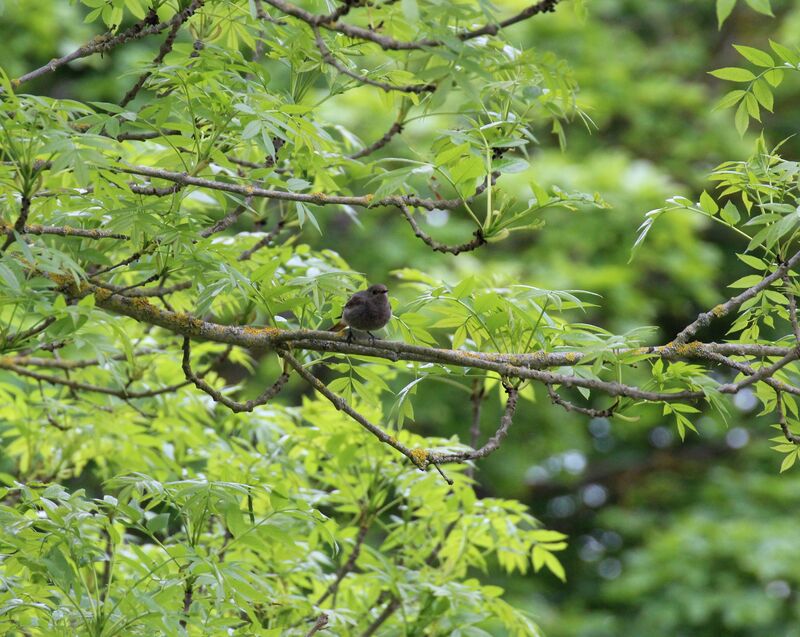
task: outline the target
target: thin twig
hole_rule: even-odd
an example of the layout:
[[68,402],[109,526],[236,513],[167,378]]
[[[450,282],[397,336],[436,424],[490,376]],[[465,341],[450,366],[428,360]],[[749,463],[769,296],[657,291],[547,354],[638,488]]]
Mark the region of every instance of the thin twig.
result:
[[4,253],[5,251],[16,239],[17,234],[22,234],[24,230],[30,212],[31,200],[28,196],[24,195],[21,197],[20,212],[12,230],[11,228],[7,233],[6,240],[0,249],[0,254]]
[[17,86],[51,72],[75,60],[90,56],[96,53],[104,53],[122,44],[161,32],[178,21],[183,22],[204,4],[204,0],[193,0],[190,4],[167,21],[153,24],[152,13],[122,33],[116,36],[105,35],[95,37],[91,42],[60,58],[51,60],[49,63],[14,80],[12,85]]
[[800,323],[798,322],[797,305],[791,282],[787,274],[784,274],[783,279],[786,286],[786,295],[788,299],[788,302],[790,321],[795,339],[800,345]]
[[427,465],[427,451],[420,449],[411,449],[401,443],[396,439],[385,432],[379,427],[375,425],[354,409],[341,397],[331,391],[315,376],[304,367],[299,361],[286,351],[280,352],[280,354],[297,373],[317,391],[330,401],[337,409],[343,411],[380,441],[390,446],[405,456],[420,469],[424,469]]
[[135,391],[124,389],[115,389],[56,377],[38,373],[19,366],[0,358],[0,369],[11,371],[20,376],[26,377],[51,384],[64,386],[74,390],[86,391],[103,394],[125,399],[140,398],[146,398],[174,392],[190,383],[187,381],[151,390]]
[[800,445],[800,436],[792,433],[788,426],[786,419],[781,392],[776,392],[776,410],[778,418],[778,423],[786,439],[791,443],[796,445]]
[[[413,41],[403,41],[380,34],[373,30],[337,21],[330,22],[329,15],[314,14],[284,0],[264,0],[269,4],[286,14],[297,18],[312,26],[320,26],[326,29],[344,34],[350,37],[369,41],[376,44],[385,50],[393,50],[400,51],[417,50],[441,46],[444,42],[434,39],[426,38]],[[459,33],[455,36],[463,41],[473,39],[482,35],[494,35],[502,28],[509,26],[539,14],[553,11],[559,0],[541,0],[507,19],[497,23],[491,23],[473,30],[466,30]]]
[[245,250],[238,256],[237,260],[242,261],[249,260],[255,252],[272,244],[287,222],[282,216],[276,224],[274,228],[270,231],[250,248]]
[[413,230],[415,235],[435,251],[457,255],[464,252],[473,250],[485,244],[486,241],[480,228],[474,232],[474,239],[459,245],[449,245],[436,241],[421,229],[407,206],[401,204],[400,209]]
[[192,371],[190,358],[191,354],[190,338],[186,337],[183,342],[183,351],[182,368],[186,377],[190,381],[199,389],[211,396],[214,401],[223,404],[235,413],[246,412],[251,412],[258,406],[266,404],[282,390],[289,378],[288,374],[285,370],[272,385],[268,387],[256,398],[242,403],[230,399],[214,388]]
[[362,545],[365,539],[370,526],[368,517],[365,511],[361,511],[359,526],[359,530],[354,543],[353,548],[347,561],[339,569],[334,580],[328,587],[316,603],[317,606],[321,605],[329,596],[336,594],[342,581],[354,568],[360,553]]
[[305,636],[307,637],[311,637],[321,630],[327,626],[328,622],[328,616],[326,613],[322,613],[317,619],[315,623]]
[[419,94],[435,91],[437,86],[431,83],[423,84],[398,85],[372,79],[352,71],[337,59],[326,45],[317,26],[312,26],[316,44],[324,62],[331,66],[341,73],[355,80],[359,83],[373,86],[381,89],[386,92],[396,91],[399,92]]
[[771,274],[765,277],[757,284],[747,289],[738,295],[731,298],[726,302],[716,306],[710,310],[701,314],[681,331],[672,342],[675,345],[685,344],[703,327],[709,324],[713,319],[722,317],[741,306],[745,302],[752,298],[778,280],[783,278],[800,260],[800,251],[792,256],[786,263],[782,264]]
[[498,428],[493,436],[480,448],[445,454],[431,454],[431,462],[439,463],[462,462],[486,457],[498,449],[507,435],[512,423],[518,400],[518,389],[508,383],[504,383],[504,388],[508,396],[505,409]]
[[368,146],[367,146],[361,150],[349,155],[349,159],[357,160],[369,155],[387,145],[394,137],[402,132],[404,127],[404,121],[400,118],[397,119],[383,136]]
[[611,407],[602,410],[598,409],[585,407],[577,405],[561,397],[551,385],[546,385],[547,392],[553,404],[559,405],[568,412],[574,412],[583,414],[593,418],[608,418],[612,417],[617,406],[620,400],[615,401]]
[[236,221],[242,213],[249,209],[252,201],[252,197],[248,196],[243,203],[238,205],[225,216],[213,225],[201,231],[199,235],[203,238],[206,238],[214,234],[222,231],[226,229]]
[[[188,19],[189,15],[178,14],[182,17],[173,23],[167,36],[161,46],[159,52],[153,60],[151,64],[155,67],[161,64],[167,54],[172,50],[177,34],[185,20]],[[120,101],[120,106],[124,107],[134,99],[148,78],[152,75],[152,71],[146,71],[140,75],[136,82]]]

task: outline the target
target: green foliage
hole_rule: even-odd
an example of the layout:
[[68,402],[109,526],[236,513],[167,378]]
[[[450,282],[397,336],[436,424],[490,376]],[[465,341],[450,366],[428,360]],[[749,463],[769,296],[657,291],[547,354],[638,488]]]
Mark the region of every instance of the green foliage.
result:
[[[705,307],[714,315],[697,338],[750,347],[796,348],[791,302],[798,292],[792,270],[729,311],[716,303],[757,286],[798,251],[797,144],[766,129],[745,161],[747,143],[729,130],[728,107],[741,137],[756,122],[792,130],[790,81],[800,56],[789,35],[741,34],[741,23],[773,14],[769,1],[663,4],[638,2],[567,6],[472,38],[469,30],[503,21],[520,8],[479,2],[302,3],[292,15],[273,2],[84,1],[23,10],[13,3],[0,4],[0,35],[11,51],[0,67],[0,438],[0,629],[11,635],[309,635],[325,616],[330,635],[539,635],[541,623],[549,634],[789,634],[797,620],[772,594],[797,584],[785,558],[796,466],[798,410],[791,388],[797,383],[796,364],[769,353],[706,358],[696,343],[668,342]],[[303,334],[333,325],[350,293],[373,281],[389,281],[394,312],[384,348]],[[232,401],[257,396],[276,378],[288,350],[343,404],[310,397],[295,374],[280,399],[236,415],[196,388],[180,362],[181,338],[189,333],[197,377]],[[742,472],[725,469],[744,424],[777,429],[772,452],[757,439]],[[251,342],[286,329],[303,337],[268,352],[215,342],[217,326],[233,326]],[[352,409],[418,458],[426,473],[359,429],[341,408]],[[509,435],[495,455],[464,466],[430,464],[431,454],[463,453]],[[495,431],[510,386],[523,398],[510,431]],[[445,258],[418,240],[453,247],[473,236],[480,251]],[[142,29],[175,19],[188,10],[174,36],[139,37]],[[735,31],[735,49],[712,42],[715,25]],[[710,110],[718,85],[705,75],[739,84]],[[65,64],[57,59],[80,44],[98,48]],[[402,201],[418,226],[410,232],[395,203]],[[108,309],[112,291],[131,311]],[[594,514],[590,488],[606,493]],[[309,23],[304,11],[336,16]],[[742,389],[732,406],[722,388]],[[121,100],[140,77],[141,91]]]

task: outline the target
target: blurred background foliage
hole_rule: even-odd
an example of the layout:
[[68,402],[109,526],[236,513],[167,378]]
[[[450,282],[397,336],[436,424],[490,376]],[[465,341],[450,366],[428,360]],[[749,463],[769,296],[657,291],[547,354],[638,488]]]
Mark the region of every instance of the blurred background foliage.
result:
[[[567,5],[553,15],[514,26],[509,37],[523,49],[555,53],[569,64],[580,87],[579,102],[596,126],[576,120],[566,127],[564,149],[550,129],[534,130],[538,140],[529,170],[501,177],[500,188],[523,199],[531,196],[529,182],[599,193],[612,207],[546,212],[544,227],[455,258],[442,258],[416,240],[401,217],[374,210],[322,218],[325,240],[308,224],[301,239],[316,248],[335,248],[353,268],[390,285],[396,307],[414,296],[391,271],[414,266],[452,283],[472,274],[522,281],[545,288],[590,290],[602,295],[584,319],[618,333],[645,325],[654,325],[653,340],[665,342],[702,309],[729,295],[724,286],[746,272],[734,254],[744,248],[734,234],[679,212],[662,220],[632,263],[628,262],[637,227],[646,213],[677,193],[695,200],[709,186],[705,175],[720,162],[747,157],[754,135],[737,136],[731,111],[713,111],[713,104],[730,88],[707,72],[738,63],[732,43],[766,48],[768,36],[787,45],[800,45],[800,1],[774,0],[774,19],[754,12],[742,3],[719,30],[714,4],[691,1],[589,0],[583,20]],[[698,421],[699,432],[682,443],[654,407],[635,422],[592,420],[553,407],[538,390],[534,401],[523,401],[507,444],[478,467],[479,494],[521,499],[546,526],[570,535],[570,547],[560,554],[569,576],[565,585],[547,574],[501,579],[509,602],[531,610],[550,637],[800,635],[800,576],[792,561],[799,477],[796,471],[779,476],[776,455],[769,451],[770,423],[756,417],[754,398],[745,391],[737,397],[727,425],[709,417]],[[98,27],[81,21],[82,8],[60,0],[0,0],[0,58],[10,76],[17,76],[75,48],[92,37]],[[154,43],[141,41],[105,57],[93,56],[30,83],[25,91],[59,97],[116,101],[133,81],[130,62],[152,58]],[[470,407],[459,392],[439,383],[422,384],[415,405],[417,428],[424,435],[467,437]],[[397,99],[352,91],[331,100],[329,116],[367,140],[380,138],[397,115]],[[791,78],[777,91],[775,115],[766,114],[764,123],[768,146],[796,133],[800,83]],[[443,211],[429,214],[427,229],[441,241],[462,241],[475,229],[468,219],[445,219]],[[434,117],[416,120],[384,150],[389,155],[397,145],[424,145],[442,126]],[[783,148],[785,158],[800,156],[800,137],[791,137]],[[497,393],[489,397],[486,414],[498,413]],[[725,339],[721,330],[708,338]]]

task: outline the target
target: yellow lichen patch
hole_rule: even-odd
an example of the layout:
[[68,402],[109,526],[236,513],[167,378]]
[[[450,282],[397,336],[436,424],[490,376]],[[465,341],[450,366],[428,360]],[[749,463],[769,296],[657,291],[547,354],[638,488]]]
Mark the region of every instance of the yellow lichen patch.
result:
[[679,345],[675,348],[675,352],[680,356],[687,357],[695,354],[702,348],[702,344],[696,341],[688,343]]
[[94,293],[96,300],[101,302],[106,300],[113,294],[110,290],[103,288],[96,288]]
[[428,451],[422,448],[417,447],[411,450],[411,454],[413,462],[419,467],[423,468],[427,466],[429,455]]
[[256,327],[246,326],[241,329],[246,334],[256,336],[265,335],[272,336],[278,334],[284,330],[273,327]]
[[73,278],[68,275],[56,274],[50,273],[52,274],[47,275],[57,286],[60,289],[66,291],[73,292],[75,283]]
[[715,307],[711,309],[711,313],[716,317],[720,317],[724,315],[726,312],[725,307],[721,304],[715,306]]
[[250,195],[254,193],[254,187],[250,185],[249,185],[245,187],[245,190],[246,194]]
[[203,323],[200,320],[186,313],[177,313],[174,315],[174,319],[178,327],[187,328],[198,327]]
[[367,203],[369,203],[373,200],[374,196],[372,193],[369,193],[365,195],[364,198]]
[[570,352],[565,355],[565,360],[569,363],[573,363],[577,362],[580,358],[579,354],[572,352]]
[[132,305],[138,309],[145,311],[150,311],[156,308],[144,297],[133,297],[130,301]]

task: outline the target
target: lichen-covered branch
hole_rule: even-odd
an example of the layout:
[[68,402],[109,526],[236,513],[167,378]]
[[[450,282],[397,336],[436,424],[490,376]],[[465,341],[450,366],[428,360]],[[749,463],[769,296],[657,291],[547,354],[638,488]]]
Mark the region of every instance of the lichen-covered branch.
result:
[[784,278],[791,269],[800,262],[800,252],[796,252],[787,262],[782,264],[772,273],[764,278],[757,284],[706,312],[701,313],[695,320],[684,328],[673,341],[673,345],[684,344],[694,337],[700,329],[710,324],[713,319],[723,317],[739,307],[746,301],[754,297],[761,291],[766,289],[776,281]]

